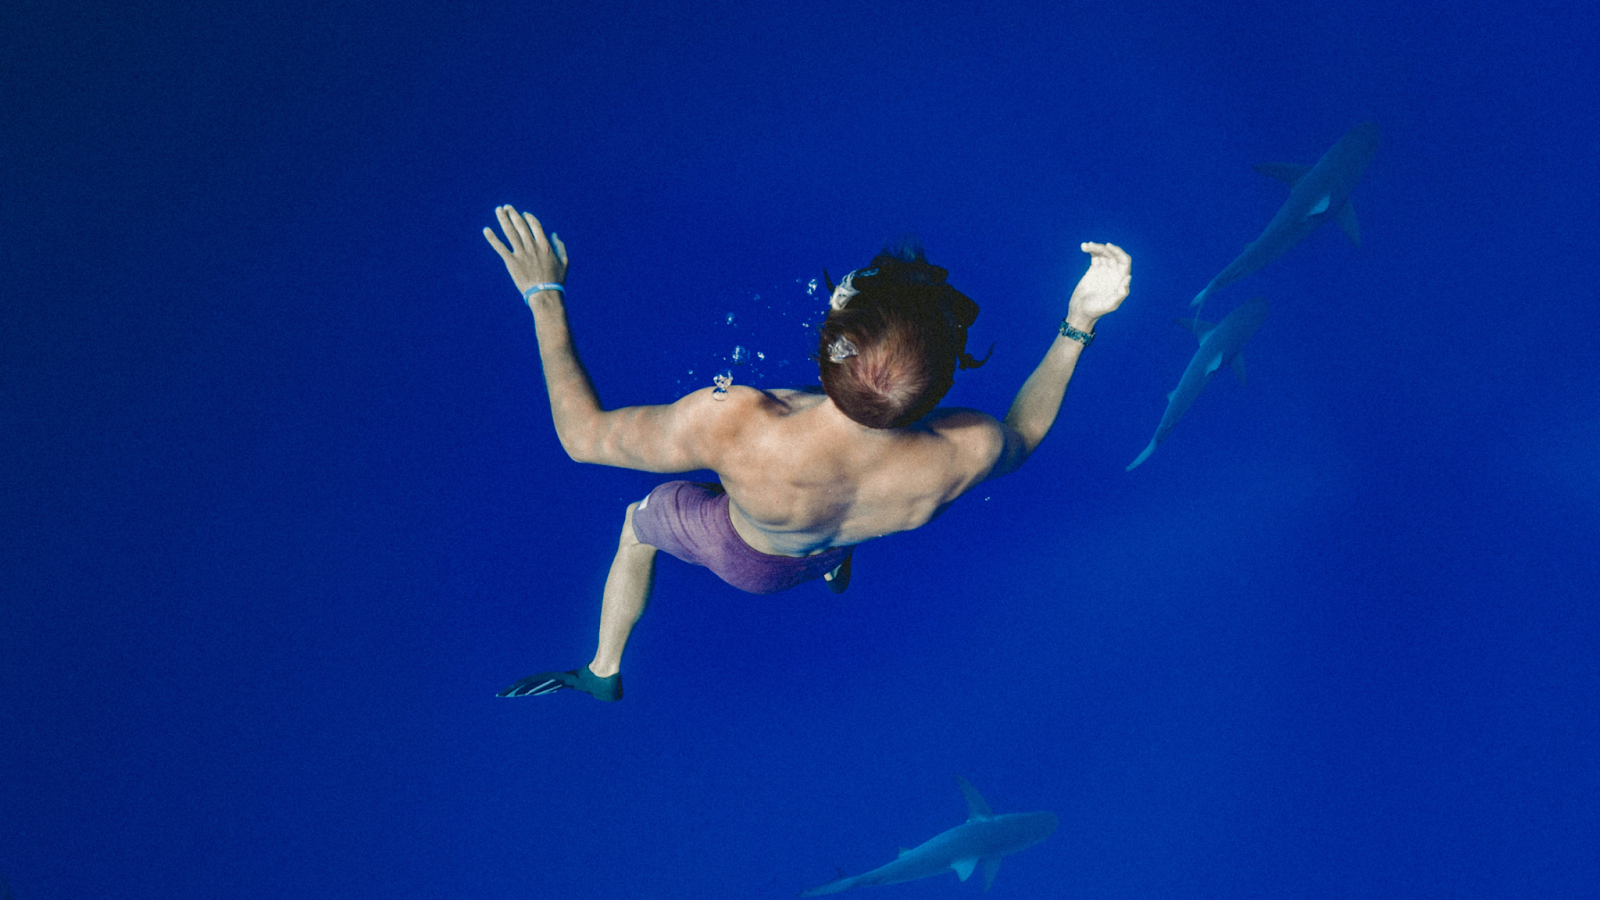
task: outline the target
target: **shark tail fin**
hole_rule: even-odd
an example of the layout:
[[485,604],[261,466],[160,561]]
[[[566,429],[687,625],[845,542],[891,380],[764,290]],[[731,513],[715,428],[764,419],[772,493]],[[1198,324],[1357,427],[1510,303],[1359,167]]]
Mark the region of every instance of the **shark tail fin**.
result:
[[1174,318],[1173,323],[1194,334],[1198,339],[1202,340],[1216,327],[1216,323],[1195,317],[1196,318]]
[[1130,471],[1137,467],[1149,458],[1156,448],[1157,442],[1154,439],[1135,460],[1126,467],[1125,471]]
[[1289,163],[1261,163],[1253,167],[1258,173],[1271,177],[1292,187],[1310,170],[1311,166]]
[[841,892],[857,886],[855,876],[846,876],[840,871],[840,877],[827,883],[800,893],[799,897],[811,897]]

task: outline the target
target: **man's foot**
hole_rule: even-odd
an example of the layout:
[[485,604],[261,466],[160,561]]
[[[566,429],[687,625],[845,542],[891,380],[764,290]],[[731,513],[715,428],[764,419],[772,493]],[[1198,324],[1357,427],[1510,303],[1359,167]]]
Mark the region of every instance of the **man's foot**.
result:
[[498,697],[516,697],[544,695],[565,689],[576,689],[589,694],[597,699],[607,702],[615,702],[623,697],[623,688],[619,672],[605,678],[596,677],[587,665],[578,670],[541,673],[524,678],[497,694]]
[[851,570],[851,561],[853,557],[853,553],[847,555],[844,559],[832,572],[824,574],[823,578],[830,591],[836,594],[844,592],[847,588],[850,580]]

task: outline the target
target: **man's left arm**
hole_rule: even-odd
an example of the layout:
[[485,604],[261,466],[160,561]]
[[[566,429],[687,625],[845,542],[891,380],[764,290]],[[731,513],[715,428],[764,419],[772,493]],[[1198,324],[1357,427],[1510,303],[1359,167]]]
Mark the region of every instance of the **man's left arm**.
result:
[[[534,290],[544,285],[562,285],[567,269],[567,251],[557,235],[547,235],[533,214],[519,213],[508,205],[495,210],[507,242],[503,243],[490,227],[484,229],[485,237],[501,257],[519,291],[523,291],[532,312],[554,425],[562,446],[573,460],[658,472],[680,472],[715,467],[704,448],[712,445],[707,438],[715,436],[702,420],[724,411],[713,407],[712,389],[699,390],[670,405],[627,407],[609,411],[603,409],[591,379],[576,353],[564,305],[564,291],[555,287]],[[729,416],[721,415],[724,428]]]

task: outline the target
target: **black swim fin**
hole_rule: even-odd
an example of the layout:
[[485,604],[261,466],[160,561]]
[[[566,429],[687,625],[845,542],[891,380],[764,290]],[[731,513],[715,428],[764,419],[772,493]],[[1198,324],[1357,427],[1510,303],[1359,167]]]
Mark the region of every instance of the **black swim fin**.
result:
[[846,556],[837,568],[823,576],[825,582],[829,590],[836,595],[842,593],[847,589],[851,574],[851,563],[853,556],[853,552]]
[[538,696],[566,689],[580,690],[604,702],[614,702],[622,699],[623,691],[620,673],[604,678],[597,677],[586,665],[580,669],[562,672],[549,672],[532,675],[522,679],[495,695],[505,697]]

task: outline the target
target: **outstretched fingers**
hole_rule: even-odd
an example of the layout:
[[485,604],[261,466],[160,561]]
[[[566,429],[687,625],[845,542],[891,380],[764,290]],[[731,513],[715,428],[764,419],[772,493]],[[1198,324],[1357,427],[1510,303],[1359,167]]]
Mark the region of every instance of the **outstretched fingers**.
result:
[[511,251],[514,253],[521,248],[520,238],[512,221],[509,206],[500,206],[495,208],[495,215]]
[[540,283],[561,283],[564,279],[567,263],[567,251],[560,239],[551,234],[548,238],[539,220],[530,213],[520,212],[508,204],[495,207],[494,213],[500,228],[499,234],[492,228],[484,228],[485,239],[500,256],[518,289],[523,290]]
[[1115,244],[1086,242],[1081,245],[1081,249],[1092,256],[1092,264],[1104,263],[1118,265],[1124,267],[1131,267],[1131,259],[1127,253]]
[[524,212],[519,215],[509,205],[507,208],[516,224],[519,235],[527,247],[542,254],[548,251],[550,245],[540,222],[532,213]]
[[1114,244],[1086,242],[1081,245],[1082,250],[1091,255],[1090,272],[1102,277],[1120,275],[1119,284],[1121,290],[1125,294],[1131,279],[1131,257],[1121,248]]
[[483,227],[483,234],[492,247],[503,260],[508,261],[513,256],[512,252],[500,239],[491,227]]

